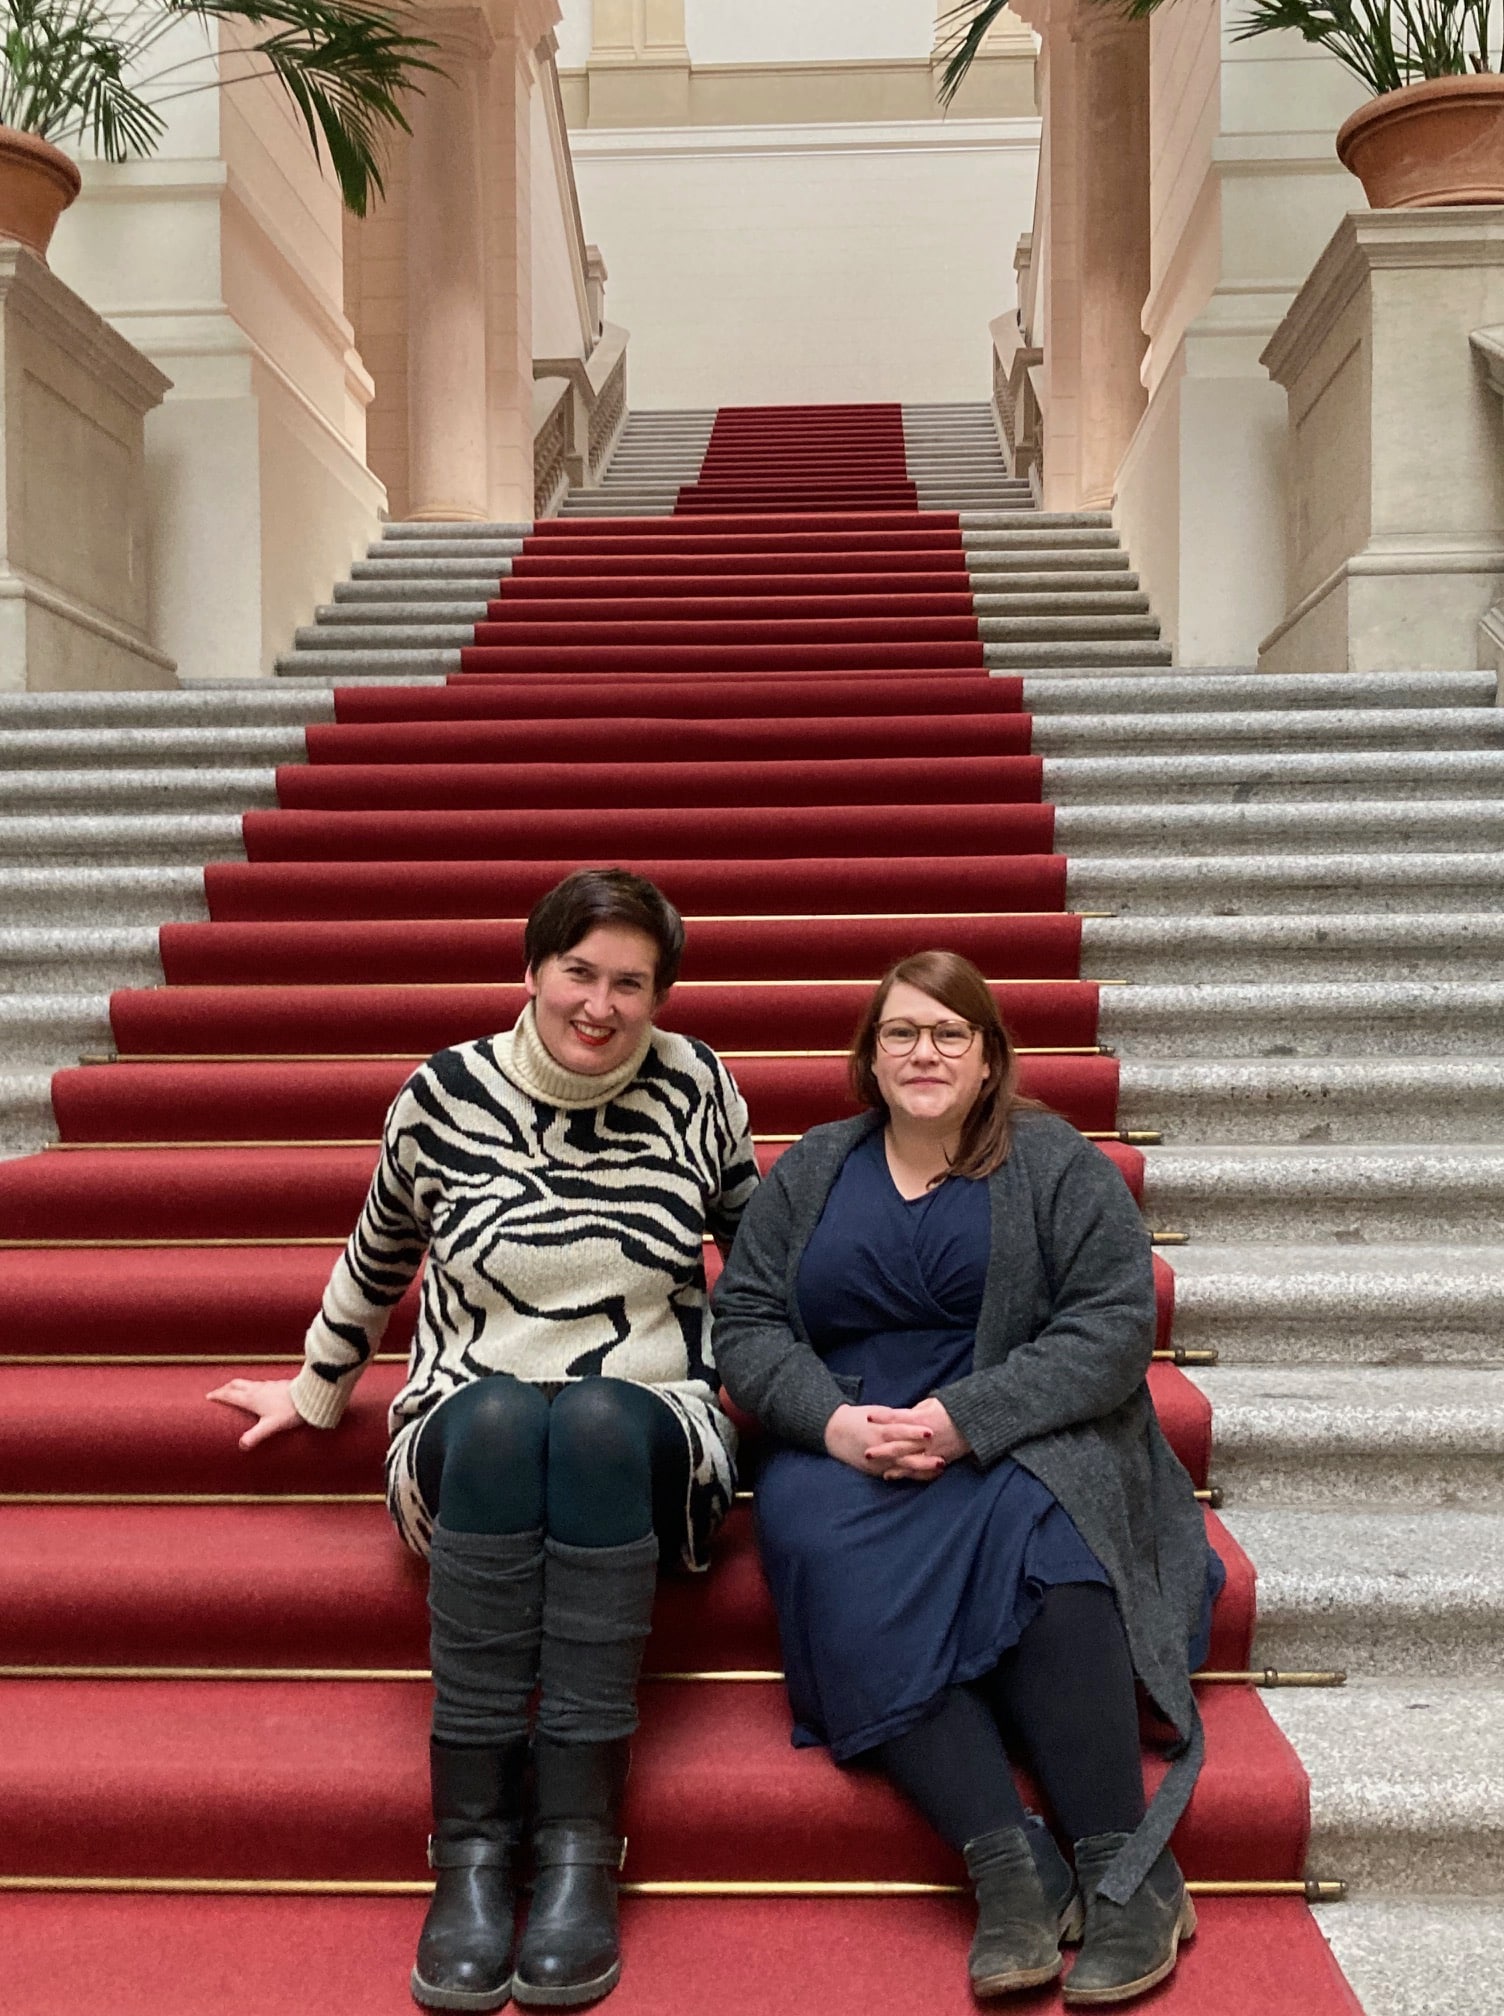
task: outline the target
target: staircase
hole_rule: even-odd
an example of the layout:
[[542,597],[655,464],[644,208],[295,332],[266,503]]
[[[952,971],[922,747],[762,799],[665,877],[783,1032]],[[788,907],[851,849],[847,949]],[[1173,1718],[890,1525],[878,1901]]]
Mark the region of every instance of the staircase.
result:
[[[239,1456],[233,1422],[200,1400],[222,1365],[290,1360],[364,1185],[381,1108],[417,1054],[514,1014],[521,915],[573,859],[646,864],[691,915],[690,964],[669,1011],[730,1053],[763,1147],[841,1109],[839,1050],[868,976],[920,941],[956,944],[1001,983],[1032,1087],[1102,1140],[1156,1231],[1162,1331],[1155,1404],[1196,1483],[1224,1497],[1211,1529],[1230,1566],[1213,1667],[1349,1676],[1345,1686],[1205,1683],[1211,1761],[1179,1846],[1197,1881],[1347,1881],[1317,1918],[1370,2016],[1504,2008],[1500,1203],[1504,1195],[1504,874],[1498,806],[1504,731],[1492,674],[1267,677],[1167,668],[1141,595],[1105,520],[964,506],[961,520],[855,510],[474,528],[393,526],[291,653],[277,686],[0,701],[0,1463],[1,1807],[11,1990],[29,2016],[111,2012],[374,2015],[399,2010],[422,1898],[422,1593],[372,1494],[409,1306],[339,1436]],[[784,1748],[781,1695],[767,1682],[655,1680],[648,1689],[630,1877],[652,1884],[783,1880],[804,1896],[635,1896],[616,2016],[683,2009],[685,1969],[713,1951],[719,2009],[851,2012],[891,1999],[895,1968],[927,2013],[967,2009],[954,1869],[883,1791]],[[1352,2011],[1300,1897],[1204,1896],[1203,1931],[1159,2007],[1204,2016]],[[741,1511],[706,1585],[666,1589],[649,1663],[656,1673],[775,1670],[777,1654]],[[917,494],[964,496],[974,472],[919,465],[912,410],[901,431]],[[943,1886],[842,1898],[820,1884]],[[1129,614],[1148,632],[1059,633]]]

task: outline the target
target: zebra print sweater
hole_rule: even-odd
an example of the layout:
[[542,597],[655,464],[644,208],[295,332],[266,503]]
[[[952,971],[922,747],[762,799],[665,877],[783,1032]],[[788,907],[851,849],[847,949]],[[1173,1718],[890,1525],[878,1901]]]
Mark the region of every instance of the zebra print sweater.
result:
[[359,1221],[329,1281],[292,1390],[293,1404],[311,1426],[336,1425],[400,1298],[427,1257],[406,1380],[390,1408],[386,1496],[407,1544],[426,1554],[432,1522],[413,1473],[417,1431],[429,1410],[473,1379],[497,1370],[545,1384],[604,1374],[652,1386],[675,1412],[689,1442],[691,1480],[684,1561],[697,1570],[734,1490],[736,1433],[718,1405],[702,1247],[705,1235],[727,1243],[758,1180],[745,1103],[720,1058],[698,1041],[652,1029],[640,1054],[605,1080],[564,1071],[541,1044],[529,1006],[513,1030],[438,1053],[409,1078],[388,1113],[380,1158]]

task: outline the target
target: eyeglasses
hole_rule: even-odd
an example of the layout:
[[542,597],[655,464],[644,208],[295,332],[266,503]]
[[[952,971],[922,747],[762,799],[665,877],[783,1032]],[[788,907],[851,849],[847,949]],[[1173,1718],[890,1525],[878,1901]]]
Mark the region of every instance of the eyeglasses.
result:
[[937,1054],[947,1058],[959,1058],[968,1052],[978,1032],[975,1026],[959,1020],[950,1020],[921,1025],[908,1020],[896,1019],[879,1024],[876,1033],[878,1045],[886,1054],[897,1057],[907,1056],[914,1050],[922,1034],[929,1034]]

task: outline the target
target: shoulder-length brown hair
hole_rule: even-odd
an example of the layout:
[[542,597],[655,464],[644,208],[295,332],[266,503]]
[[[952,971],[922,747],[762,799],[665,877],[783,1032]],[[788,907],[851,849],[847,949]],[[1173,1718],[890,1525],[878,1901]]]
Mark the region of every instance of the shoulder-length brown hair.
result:
[[858,1025],[849,1056],[850,1085],[858,1101],[885,1114],[888,1109],[878,1087],[874,1067],[877,1033],[892,986],[903,982],[926,994],[980,1032],[987,1070],[982,1090],[966,1118],[949,1172],[974,1179],[988,1177],[1006,1160],[1011,1144],[1011,1119],[1020,1110],[1044,1110],[1039,1102],[1017,1093],[1018,1060],[987,979],[969,960],[945,949],[918,953],[898,962],[883,976]]

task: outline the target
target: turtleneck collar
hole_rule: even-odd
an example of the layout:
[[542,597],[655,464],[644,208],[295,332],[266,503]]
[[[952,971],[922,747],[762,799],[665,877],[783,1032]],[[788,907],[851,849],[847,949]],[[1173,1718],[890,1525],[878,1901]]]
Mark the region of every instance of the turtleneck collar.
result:
[[528,1001],[512,1030],[496,1040],[497,1062],[508,1077],[530,1097],[561,1109],[585,1109],[603,1106],[620,1093],[636,1077],[650,1048],[653,1031],[649,1024],[635,1050],[611,1072],[598,1075],[575,1072],[557,1062],[538,1033],[533,1002]]

